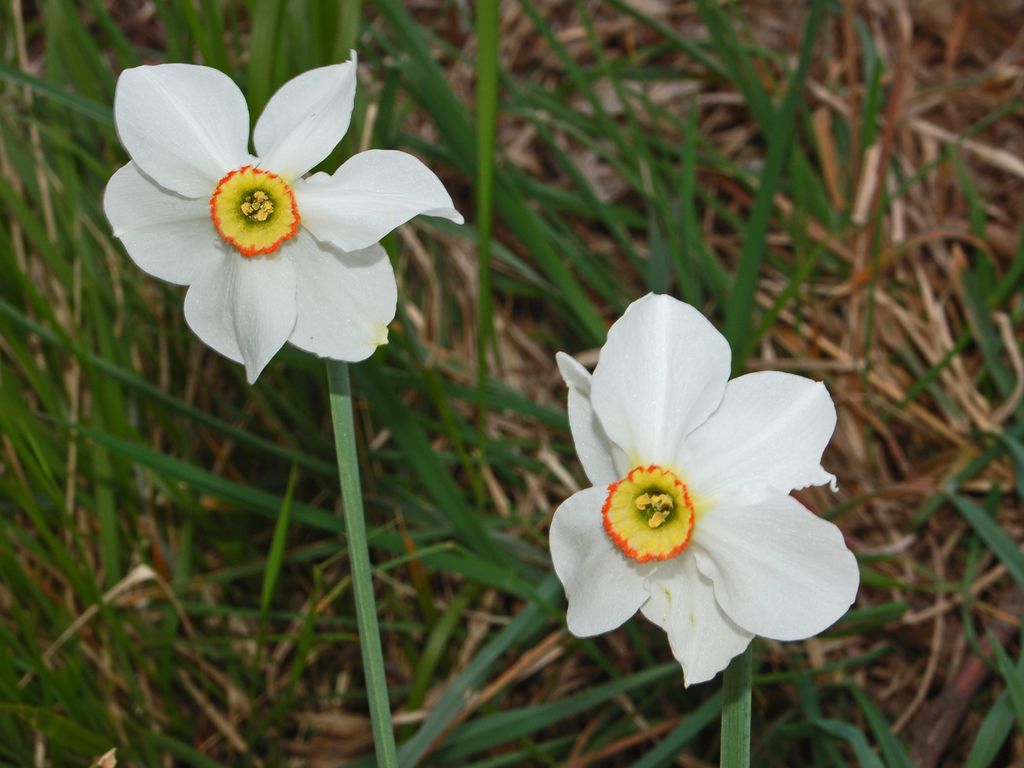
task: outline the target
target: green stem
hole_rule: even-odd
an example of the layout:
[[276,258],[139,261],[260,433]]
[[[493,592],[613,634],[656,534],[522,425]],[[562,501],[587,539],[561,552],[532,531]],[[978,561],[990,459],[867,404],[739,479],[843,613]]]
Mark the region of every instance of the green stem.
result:
[[330,400],[340,481],[344,506],[344,516],[361,652],[378,766],[389,768],[398,766],[374,595],[360,481],[348,364],[340,361],[327,360]]
[[731,661],[724,674],[723,687],[723,706],[721,724],[721,738],[720,767],[725,768],[748,768],[750,761],[751,676],[752,668],[751,644],[747,649]]

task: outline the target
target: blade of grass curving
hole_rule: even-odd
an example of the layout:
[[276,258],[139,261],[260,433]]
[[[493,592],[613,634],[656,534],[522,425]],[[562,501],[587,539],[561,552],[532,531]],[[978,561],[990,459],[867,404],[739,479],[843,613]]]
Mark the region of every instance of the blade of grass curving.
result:
[[418,764],[434,743],[445,731],[464,705],[466,693],[481,682],[489,669],[515,644],[527,642],[543,625],[547,620],[545,603],[550,603],[560,592],[561,586],[555,574],[548,574],[538,586],[536,598],[525,606],[493,639],[478,652],[465,668],[448,686],[414,736],[399,747],[399,764],[404,768],[410,768]]
[[[851,609],[835,624],[824,633],[831,637],[847,636],[870,633],[881,630],[883,626],[891,622],[898,621],[908,610],[907,602],[893,601],[863,609]],[[872,572],[862,568],[862,583],[868,586],[877,586],[881,588],[904,587],[902,583],[893,584],[889,579],[885,584],[872,584],[870,578],[864,578],[864,574]]]
[[[452,447],[456,454],[469,482],[478,506],[482,508],[485,491],[482,471],[485,465],[474,463],[467,447],[467,439],[473,435],[465,435],[464,421],[458,417],[451,406],[450,397],[445,391],[444,380],[438,370],[436,370],[419,340],[418,335],[403,304],[399,302],[397,316],[399,321],[407,331],[400,338],[412,355],[421,378],[423,391],[428,395],[440,418],[441,426],[452,442]],[[483,433],[478,429],[477,438]]]
[[[1012,709],[1017,720],[1020,731],[1024,733],[1024,661],[1019,662],[1016,667],[999,641],[990,630],[988,636],[996,658],[996,666],[1004,681]],[[1024,660],[1024,655],[1020,658]]]
[[746,226],[733,288],[726,310],[725,334],[734,352],[733,366],[736,373],[742,372],[745,360],[740,356],[745,338],[750,330],[754,305],[754,296],[765,249],[764,241],[773,208],[773,200],[781,181],[782,172],[793,141],[796,110],[801,100],[819,25],[824,11],[824,0],[815,0],[811,5],[804,31],[797,67],[789,81],[786,94],[781,107],[773,116],[767,138],[767,151],[764,165]]
[[832,736],[840,738],[846,741],[852,749],[859,765],[863,768],[886,768],[882,762],[871,748],[860,729],[850,723],[832,719],[823,718],[813,721],[813,725],[820,730]]
[[261,620],[265,623],[271,600],[281,569],[284,559],[284,551],[291,514],[294,491],[298,478],[298,468],[293,465],[278,519],[275,525],[270,548],[263,571],[260,605]]
[[756,685],[776,683],[793,680],[799,678],[805,678],[810,674],[818,674],[851,669],[869,664],[880,659],[896,650],[895,646],[887,645],[874,648],[867,652],[839,661],[816,666],[812,670],[805,668],[801,668],[771,673],[763,673],[754,675],[753,680]]
[[1015,385],[1014,376],[1002,361],[1000,349],[1001,345],[1000,337],[986,302],[983,297],[977,268],[963,270],[962,275],[965,304],[971,320],[971,330],[981,352],[986,368],[998,390],[1005,399],[1009,397]]
[[716,693],[691,712],[686,713],[679,725],[641,758],[632,764],[632,768],[665,768],[674,765],[682,750],[718,717],[722,709],[722,698],[720,693]]
[[927,522],[931,517],[943,504],[948,503],[948,493],[956,492],[962,485],[983,470],[993,461],[1001,456],[1007,449],[1005,442],[994,441],[978,454],[965,462],[953,472],[951,477],[947,477],[943,483],[944,488],[934,494],[921,505],[911,524],[911,530],[917,530]]
[[1024,553],[1010,535],[983,509],[965,497],[955,494],[949,494],[948,497],[967,520],[978,535],[1002,563],[1019,586],[1024,590]]
[[824,718],[821,703],[821,692],[814,674],[813,670],[804,670],[804,674],[793,678],[793,684],[798,693],[806,721],[810,725],[798,727],[803,731],[803,738],[810,742],[815,766],[841,766],[846,764],[842,757],[841,751],[836,744],[834,739],[816,738],[811,738],[817,731],[813,728],[813,724]]
[[1006,740],[1013,730],[1015,715],[1009,699],[1009,690],[1003,690],[987,714],[978,729],[963,768],[990,768],[994,763]]
[[413,681],[405,698],[405,706],[410,710],[415,710],[422,706],[426,695],[434,677],[434,673],[446,651],[452,642],[452,637],[464,619],[463,614],[481,590],[477,584],[471,583],[466,585],[458,592],[444,612],[434,624],[425,642],[420,648]]
[[652,684],[667,677],[679,675],[679,664],[672,661],[599,685],[593,686],[582,692],[551,702],[501,711],[469,722],[457,728],[446,738],[445,743],[432,757],[442,764],[451,765],[460,763],[475,753],[505,744],[515,739],[523,738],[541,729],[610,701],[621,694]]
[[884,762],[887,768],[913,768],[911,760],[899,739],[892,731],[885,717],[870,699],[868,693],[853,682],[846,686],[863,713],[879,745]]

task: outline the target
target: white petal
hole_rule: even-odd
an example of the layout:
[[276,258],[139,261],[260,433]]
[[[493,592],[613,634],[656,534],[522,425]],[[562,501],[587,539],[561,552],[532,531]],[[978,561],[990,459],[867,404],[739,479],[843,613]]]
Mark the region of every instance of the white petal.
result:
[[590,488],[570,496],[555,512],[549,535],[552,558],[556,572],[565,589],[569,604],[567,618],[568,628],[575,635],[582,637],[599,634],[616,628],[632,616],[649,597],[643,583],[652,566],[639,564],[624,556],[610,540],[603,529],[601,511],[607,492],[606,488]]
[[185,302],[185,318],[192,330],[209,346],[232,360],[244,362],[249,383],[253,383],[269,361],[289,337],[296,322],[296,281],[294,268],[288,256],[286,245],[273,255],[245,258],[236,252],[226,252],[221,262],[199,276],[189,289]]
[[236,362],[243,362],[242,353],[234,330],[232,300],[234,277],[234,267],[241,257],[237,252],[224,250],[220,253],[217,263],[207,268],[194,279],[186,295],[184,306],[185,319],[191,329],[202,341],[219,353]]
[[782,493],[809,486],[835,482],[834,476],[824,470],[820,464],[821,456],[835,428],[837,412],[823,383],[787,373],[765,371],[745,375],[729,381],[719,409],[686,439],[692,457],[688,466],[688,480],[698,493],[710,495],[722,490],[738,489],[748,483],[767,483]]
[[277,174],[289,181],[296,179],[327,157],[348,130],[352,112],[356,87],[356,55],[353,51],[348,62],[307,71],[288,81],[270,99],[255,126],[254,143],[261,167]]
[[114,109],[117,131],[125,148],[144,173],[162,186],[187,197],[209,198],[221,177],[246,163],[249,125],[248,110],[244,97],[228,76],[213,68],[187,64],[166,64],[136,67],[122,72],[116,86]]
[[627,451],[632,464],[655,463],[679,467],[686,460],[684,436],[704,421],[719,404],[729,375],[731,355],[725,338],[694,308],[669,296],[649,294],[633,303],[610,330],[592,379],[592,404],[610,439]]
[[352,253],[341,252],[316,242],[312,236],[300,230],[293,253],[297,280],[297,320],[289,340],[296,346],[323,357],[354,362],[368,358],[377,347],[387,342],[387,326],[396,315],[397,287],[391,264],[386,252],[378,245]]
[[406,153],[392,150],[370,150],[355,155],[347,161],[332,175],[316,174],[295,187],[296,198],[303,222],[317,238],[348,251],[364,248],[378,241],[392,230],[419,214],[439,216],[462,224],[462,216],[454,209],[452,200],[435,174],[416,158]]
[[722,499],[696,521],[692,544],[700,571],[712,580],[717,600],[727,615],[740,626],[752,633],[780,640],[804,639],[819,633],[840,618],[854,601],[859,583],[859,569],[838,528],[815,515],[790,496],[771,495],[759,500],[734,503]]
[[683,667],[685,686],[709,680],[726,667],[731,659],[746,649],[754,635],[735,624],[722,610],[715,599],[712,582],[698,571],[692,553],[685,553],[659,565],[647,584],[651,598],[642,608],[643,615],[666,631],[673,654]]
[[629,469],[625,453],[607,437],[591,405],[591,374],[576,360],[563,352],[557,352],[556,359],[559,370],[568,388],[568,416],[577,454],[590,482],[596,486],[605,486],[623,478]]
[[208,203],[204,200],[184,198],[159,186],[142,174],[134,163],[130,162],[112,175],[104,193],[103,206],[114,233],[123,243],[130,257],[142,269],[153,276],[180,285],[189,285],[199,273],[217,262],[222,257],[223,243],[211,223]]

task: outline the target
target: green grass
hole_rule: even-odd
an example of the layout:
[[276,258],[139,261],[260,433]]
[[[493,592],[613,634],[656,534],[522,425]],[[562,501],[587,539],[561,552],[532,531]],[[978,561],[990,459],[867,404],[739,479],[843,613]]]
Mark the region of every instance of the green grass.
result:
[[[699,1],[684,28],[625,3],[560,5],[528,0],[471,18],[456,2],[412,15],[406,2],[163,2],[141,20],[100,2],[47,1],[39,15],[15,2],[0,8],[0,412],[0,766],[83,765],[115,746],[122,764],[279,765],[311,748],[339,764],[372,765],[367,714],[322,363],[286,348],[250,388],[240,367],[220,359],[191,335],[181,315],[183,292],[138,272],[111,235],[100,205],[107,178],[125,159],[110,113],[117,72],[143,62],[192,61],[223,68],[245,91],[253,118],[277,87],[300,71],[359,55],[362,73],[351,135],[323,168],[357,148],[370,115],[369,144],[413,151],[442,176],[469,222],[463,228],[429,219],[409,226],[424,250],[416,256],[398,235],[385,241],[400,278],[400,306],[388,346],[352,369],[356,429],[382,633],[401,765],[560,765],[590,755],[594,765],[670,766],[681,753],[715,764],[719,753],[720,681],[684,689],[663,633],[638,619],[613,635],[580,641],[564,632],[564,596],[550,565],[545,533],[551,510],[581,482],[552,354],[597,349],[611,320],[645,291],[670,292],[697,305],[728,333],[738,368],[792,358],[820,365],[805,372],[828,383],[845,418],[825,463],[839,475],[842,492],[802,497],[842,527],[862,556],[863,587],[856,609],[816,642],[753,644],[753,765],[911,765],[915,723],[894,729],[921,676],[931,625],[903,622],[941,599],[959,599],[972,654],[996,604],[1024,581],[1019,519],[1024,488],[1024,424],[1019,407],[998,424],[972,420],[1015,398],[1024,284],[1024,244],[1007,257],[991,230],[1022,228],[992,190],[1006,180],[954,143],[912,167],[893,160],[874,222],[855,224],[851,216],[866,145],[879,138],[892,72],[859,18],[861,89],[852,93],[827,70],[841,44],[838,4],[816,3],[787,50],[761,39],[740,5]],[[991,672],[950,743],[950,754],[974,767],[1009,764],[1022,713],[1020,640],[1015,637],[988,660]],[[930,252],[888,242],[892,210],[909,205],[934,229],[948,217],[964,222],[963,269],[947,271]],[[814,124],[813,79],[857,107],[848,117],[831,108],[830,138],[845,150],[839,201],[829,193]],[[935,288],[952,336],[937,358],[906,337],[894,306],[921,318],[919,280]],[[983,142],[1022,105],[1011,101],[971,116],[959,130]],[[952,211],[922,208],[925,192],[943,183]],[[117,588],[141,564],[159,575],[125,590]],[[973,581],[998,563],[1006,573],[972,596]],[[15,30],[23,26],[31,67],[19,63]],[[461,279],[466,254],[478,269],[476,286]],[[689,89],[701,98],[662,98],[659,89]],[[970,79],[948,85],[950,100],[974,86]],[[506,41],[513,8],[522,40]],[[1000,316],[1016,330],[1009,350]],[[310,713],[336,716],[333,731]],[[895,689],[894,670],[911,670]]]

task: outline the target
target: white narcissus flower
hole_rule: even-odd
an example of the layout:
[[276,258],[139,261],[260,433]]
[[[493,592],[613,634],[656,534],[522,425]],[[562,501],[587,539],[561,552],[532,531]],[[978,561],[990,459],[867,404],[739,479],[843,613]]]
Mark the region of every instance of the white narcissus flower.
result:
[[215,351],[244,364],[250,384],[286,341],[320,356],[349,361],[363,360],[387,339],[387,324],[394,318],[398,291],[389,259],[377,241],[419,213],[463,222],[439,179],[415,157],[399,151],[369,150],[353,156],[332,174],[304,175],[332,151],[349,127],[356,85],[356,52],[348,62],[307,71],[286,83],[273,95],[254,127],[253,142],[257,156],[249,154],[249,115],[245,98],[230,78],[214,68],[185,64],[142,66],[123,71],[118,80],[114,108],[116,128],[131,161],[116,172],[107,186],[103,205],[114,231],[138,266],[158,278],[189,287],[185,301],[185,317],[192,330]]
[[838,528],[815,515],[789,495],[792,490],[836,481],[819,463],[836,423],[835,407],[823,384],[792,374],[765,371],[728,380],[731,358],[727,342],[695,308],[667,296],[649,295],[633,303],[611,328],[592,377],[575,359],[559,352],[557,362],[569,389],[568,415],[579,458],[593,487],[574,494],[555,511],[550,531],[551,558],[568,597],[568,628],[577,636],[590,636],[617,628],[638,610],[667,632],[672,651],[683,668],[685,685],[709,680],[745,649],[755,634],[780,640],[806,639],[841,618],[856,597],[860,571]]

